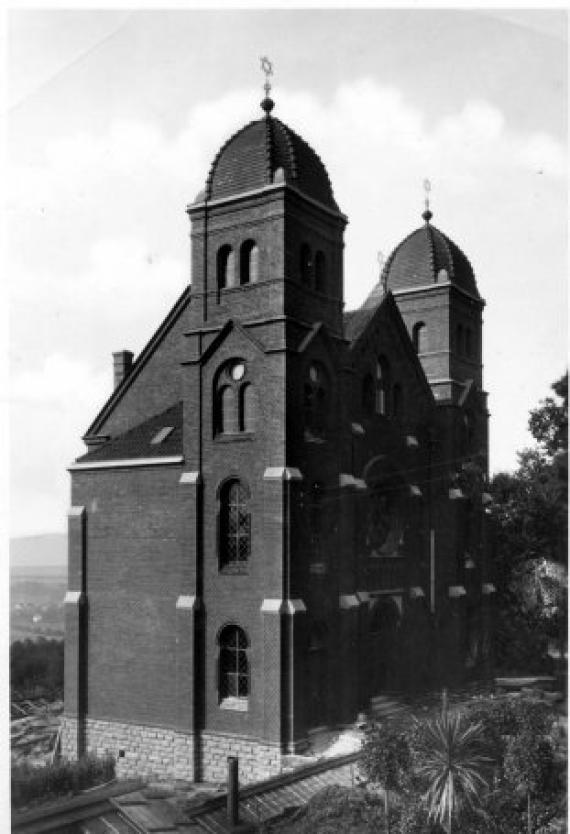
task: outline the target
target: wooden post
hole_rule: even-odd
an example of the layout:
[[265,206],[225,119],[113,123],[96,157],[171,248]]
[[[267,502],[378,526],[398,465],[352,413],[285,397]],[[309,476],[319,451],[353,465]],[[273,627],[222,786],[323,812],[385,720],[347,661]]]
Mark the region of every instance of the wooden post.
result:
[[227,817],[228,821],[231,826],[237,826],[239,821],[239,793],[238,770],[238,758],[230,755],[227,759]]

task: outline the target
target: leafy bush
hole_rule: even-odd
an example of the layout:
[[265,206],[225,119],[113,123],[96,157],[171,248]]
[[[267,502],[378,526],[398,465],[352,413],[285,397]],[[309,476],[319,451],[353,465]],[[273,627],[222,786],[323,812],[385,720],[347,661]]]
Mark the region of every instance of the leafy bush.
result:
[[534,698],[522,697],[501,697],[477,701],[468,707],[466,715],[469,720],[481,724],[486,741],[498,767],[502,768],[509,738],[525,733],[538,737],[552,735],[555,717],[547,704]]
[[350,788],[335,785],[322,788],[308,803],[304,817],[296,822],[294,831],[300,834],[381,834],[385,831],[383,807],[380,798],[361,787]]
[[99,758],[89,755],[76,762],[65,761],[34,768],[26,763],[13,766],[11,774],[11,794],[13,807],[18,808],[36,800],[66,795],[109,781],[115,776],[115,762],[113,756]]

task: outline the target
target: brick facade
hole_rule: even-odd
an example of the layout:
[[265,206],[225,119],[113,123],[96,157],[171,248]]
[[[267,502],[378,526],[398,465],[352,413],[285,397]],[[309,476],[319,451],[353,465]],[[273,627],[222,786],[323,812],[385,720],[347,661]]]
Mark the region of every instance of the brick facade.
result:
[[[69,591],[66,600],[66,662],[64,751],[69,756],[92,750],[122,751],[118,773],[223,780],[227,755],[239,756],[242,782],[279,772],[282,755],[303,750],[314,727],[351,723],[380,691],[440,684],[465,674],[467,656],[480,663],[482,583],[486,581],[485,520],[481,500],[485,472],[465,485],[461,467],[487,446],[487,415],[478,354],[470,359],[454,355],[454,324],[468,319],[481,346],[481,304],[473,306],[463,291],[439,284],[415,293],[406,278],[403,292],[384,292],[357,312],[343,316],[343,233],[346,221],[330,195],[322,162],[293,134],[278,152],[299,155],[298,164],[284,166],[291,176],[303,169],[308,185],[259,165],[277,151],[270,144],[250,169],[238,156],[272,133],[269,123],[223,148],[209,186],[223,198],[199,200],[188,209],[192,226],[192,282],[96,418],[85,437],[90,451],[72,466],[72,508],[69,521]],[[229,152],[245,178],[267,178],[255,188],[227,196]],[[411,337],[418,316],[429,326],[427,343],[416,353]],[[241,260],[255,246],[255,272],[250,277]],[[223,496],[236,486],[232,507]]]

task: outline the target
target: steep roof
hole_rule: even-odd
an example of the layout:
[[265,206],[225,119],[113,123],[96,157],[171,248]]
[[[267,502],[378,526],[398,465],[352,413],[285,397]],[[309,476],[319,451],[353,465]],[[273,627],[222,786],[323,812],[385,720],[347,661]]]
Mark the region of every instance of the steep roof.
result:
[[344,330],[345,338],[352,342],[358,339],[367,326],[376,311],[376,307],[362,307],[352,311],[348,311],[343,314]]
[[76,463],[85,463],[144,458],[158,458],[182,454],[182,403],[177,403],[161,413],[152,417],[126,432],[111,439],[102,445],[78,458]]
[[284,181],[293,185],[305,194],[338,212],[330,180],[324,164],[314,150],[299,135],[278,119],[270,115],[271,106],[263,118],[249,123],[236,132],[220,149],[211,166],[206,183],[206,196],[210,201],[258,189],[276,182]]

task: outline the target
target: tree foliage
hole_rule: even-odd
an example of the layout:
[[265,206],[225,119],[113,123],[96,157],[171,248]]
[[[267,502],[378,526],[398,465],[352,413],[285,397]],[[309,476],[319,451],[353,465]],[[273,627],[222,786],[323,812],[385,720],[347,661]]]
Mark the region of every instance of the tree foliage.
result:
[[62,640],[47,640],[42,638],[35,641],[29,639],[15,642],[10,646],[10,682],[12,688],[27,696],[32,697],[42,692],[60,689],[63,685],[64,663],[64,644]]
[[514,473],[498,473],[490,484],[494,501],[493,512],[495,516],[497,588],[499,592],[500,610],[496,644],[499,664],[507,668],[529,666],[545,658],[548,640],[557,640],[561,645],[567,626],[567,524],[568,502],[567,476],[568,403],[568,374],[552,385],[557,398],[548,397],[530,414],[529,425],[537,446],[519,453],[519,466]]

